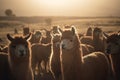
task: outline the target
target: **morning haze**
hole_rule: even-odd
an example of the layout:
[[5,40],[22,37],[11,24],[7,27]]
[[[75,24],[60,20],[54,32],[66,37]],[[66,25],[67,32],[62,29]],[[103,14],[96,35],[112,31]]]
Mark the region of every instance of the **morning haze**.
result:
[[4,16],[5,15],[4,12],[6,9],[12,9],[14,13],[18,16],[120,16],[120,0],[0,0],[0,16]]

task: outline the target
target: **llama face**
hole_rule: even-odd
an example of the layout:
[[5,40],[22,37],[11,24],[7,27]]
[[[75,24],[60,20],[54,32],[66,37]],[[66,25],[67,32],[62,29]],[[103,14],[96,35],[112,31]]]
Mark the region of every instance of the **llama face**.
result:
[[76,43],[75,45],[75,38],[76,40],[75,35],[76,32],[73,26],[71,29],[72,30],[67,30],[63,32],[62,32],[61,45],[62,49],[66,50],[70,50],[75,47]]
[[11,56],[18,57],[23,57],[31,55],[29,53],[29,47],[30,45],[28,41],[26,40],[29,40],[31,38],[31,34],[29,34],[29,35],[25,37],[17,36],[13,38],[14,37],[11,37],[8,33],[7,36],[8,40],[10,40],[9,49],[9,53]]
[[106,53],[110,54],[114,54],[119,53],[120,49],[120,40],[113,43],[114,42],[111,42],[107,43]]
[[71,38],[71,40],[67,39],[63,39],[61,42],[62,49],[64,49],[68,50],[72,49],[74,44],[72,40]]
[[41,32],[40,31],[36,31],[35,35],[35,39],[36,37],[37,39],[41,37]]
[[28,50],[27,46],[23,45],[17,45],[15,48],[15,55],[18,57],[25,57],[27,55],[28,51]]
[[60,27],[56,26],[53,26],[53,31],[52,29],[53,34],[59,33],[59,29],[58,28]]
[[109,54],[114,54],[119,53],[120,49],[120,35],[118,34],[114,34],[110,35],[110,36],[106,34],[105,37],[106,35],[107,41],[106,39],[107,45],[106,52]]
[[101,37],[102,33],[103,32],[97,31],[93,34],[98,35],[100,35]]
[[101,29],[99,28],[95,28],[93,32],[94,35],[100,37],[102,37],[103,33]]

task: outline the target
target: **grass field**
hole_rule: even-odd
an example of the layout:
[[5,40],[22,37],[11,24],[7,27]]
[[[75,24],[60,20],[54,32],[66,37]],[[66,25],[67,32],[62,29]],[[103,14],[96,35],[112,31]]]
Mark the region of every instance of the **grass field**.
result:
[[70,18],[66,17],[68,18],[64,17],[66,18],[62,17],[48,17],[51,19],[51,26],[49,25],[50,26],[46,25],[45,19],[46,19],[46,17],[44,18],[42,17],[41,19],[37,18],[38,19],[34,18],[29,18],[33,20],[29,21],[29,22],[26,21],[30,19],[28,19],[24,17],[24,20],[21,19],[23,18],[11,19],[0,19],[0,38],[1,38],[6,42],[2,43],[5,44],[7,43],[6,36],[7,33],[13,34],[14,32],[15,27],[17,29],[19,33],[23,33],[22,32],[23,25],[28,26],[29,26],[31,30],[37,30],[42,28],[51,29],[51,27],[52,26],[56,25],[60,25],[61,28],[63,28],[63,26],[68,25],[72,25],[76,26],[76,29],[77,27],[79,33],[85,33],[87,29],[90,26],[94,26],[92,25],[99,27],[101,27],[103,31],[114,31],[112,32],[120,31],[120,18]]

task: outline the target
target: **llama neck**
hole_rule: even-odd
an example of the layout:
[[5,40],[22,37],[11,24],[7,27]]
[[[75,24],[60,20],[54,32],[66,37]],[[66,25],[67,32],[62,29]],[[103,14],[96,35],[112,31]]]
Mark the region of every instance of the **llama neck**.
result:
[[95,49],[95,51],[99,51],[104,52],[104,48],[103,39],[99,38],[99,36],[94,36],[93,39],[93,45]]
[[60,48],[58,44],[58,47],[56,43],[53,43],[53,54],[54,56],[58,56],[57,59],[60,55]]
[[76,44],[74,48],[68,51],[64,50],[62,50],[62,55],[61,53],[60,58],[62,58],[61,62],[62,60],[61,68],[62,66],[62,71],[63,75],[62,73],[63,79],[64,80],[71,80],[72,79],[77,80],[81,80],[81,75],[82,71],[81,73],[82,59],[82,54],[81,49],[79,43],[80,43],[79,40],[76,40],[75,44]]
[[120,75],[119,77],[120,73],[120,63],[119,59],[120,61],[119,57],[120,59],[120,54],[118,53],[114,54],[111,54],[110,57],[112,65],[113,71],[117,80],[120,80]]
[[27,78],[26,74],[27,75],[30,73],[28,73],[31,69],[30,65],[31,67],[31,59],[29,58],[22,60],[24,59],[20,60],[22,59],[15,59],[14,57],[14,59],[11,57],[7,58],[9,59],[9,64],[11,72],[11,73],[13,77],[14,78],[18,80],[26,80]]

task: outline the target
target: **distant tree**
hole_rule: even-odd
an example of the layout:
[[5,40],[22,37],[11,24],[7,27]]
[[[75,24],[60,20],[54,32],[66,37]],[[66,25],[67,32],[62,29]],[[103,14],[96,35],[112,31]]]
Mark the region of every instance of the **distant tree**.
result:
[[52,22],[52,19],[51,18],[47,18],[46,20],[45,18],[45,21],[47,25],[47,26],[51,26]]
[[10,9],[6,9],[5,12],[6,16],[15,16],[17,15],[13,14],[13,11]]

